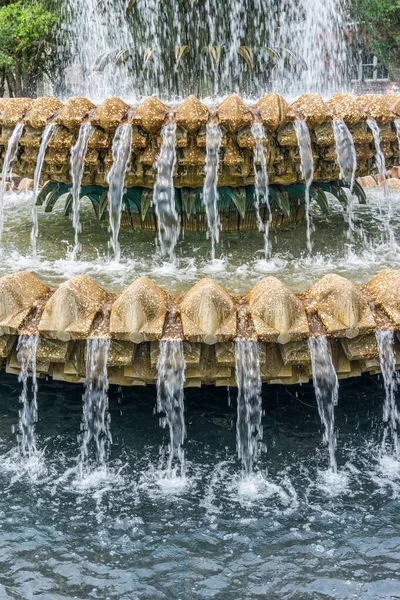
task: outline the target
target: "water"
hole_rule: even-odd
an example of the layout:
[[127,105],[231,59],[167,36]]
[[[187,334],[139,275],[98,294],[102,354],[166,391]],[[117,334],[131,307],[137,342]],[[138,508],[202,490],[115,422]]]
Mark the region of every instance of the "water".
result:
[[[382,189],[367,190],[368,205],[354,205],[354,221],[358,231],[362,226],[363,234],[350,241],[343,223],[343,206],[329,195],[329,216],[323,215],[316,203],[312,203],[312,218],[316,228],[313,237],[313,257],[308,257],[305,250],[306,221],[288,230],[270,233],[271,260],[265,261],[263,246],[264,238],[263,233],[240,231],[228,234],[221,232],[219,251],[220,260],[210,265],[210,245],[203,233],[185,232],[185,239],[180,238],[176,247],[180,267],[162,262],[153,231],[139,232],[121,227],[119,238],[121,249],[120,263],[109,261],[108,243],[110,235],[106,224],[95,219],[91,203],[85,196],[81,202],[81,220],[84,232],[80,240],[82,247],[79,261],[73,261],[71,256],[74,245],[74,233],[68,217],[63,216],[64,208],[61,199],[56,205],[52,213],[46,213],[43,206],[38,207],[39,236],[37,257],[32,256],[30,243],[32,192],[16,193],[7,192],[5,196],[5,225],[1,251],[0,274],[4,275],[23,269],[30,270],[50,286],[54,287],[80,273],[85,273],[108,290],[117,292],[129,286],[135,278],[146,275],[169,291],[179,293],[187,290],[202,277],[211,276],[232,294],[244,294],[266,275],[273,274],[295,292],[304,292],[326,273],[333,272],[343,275],[358,285],[363,284],[385,267],[400,269],[400,251],[389,245],[382,223],[379,206],[384,193]],[[393,218],[392,223],[395,239],[400,235],[400,193],[392,191]]]
[[[265,138],[265,133],[264,126],[260,123],[252,125],[252,133],[255,140],[254,159],[255,189],[256,194],[255,201],[256,215],[259,231],[264,231],[265,245],[265,258],[268,259],[270,251],[269,246],[269,238],[270,228],[272,221],[272,213],[270,207],[269,198],[268,175],[264,144]],[[266,223],[263,222],[260,215],[260,202],[266,203],[268,211],[268,218]]]
[[205,206],[207,219],[209,236],[211,240],[211,253],[212,261],[215,261],[215,244],[218,244],[220,232],[220,220],[217,206],[218,194],[217,186],[218,182],[219,154],[222,138],[222,134],[219,126],[208,124],[206,126],[206,147],[205,178],[203,190],[203,201]]
[[263,437],[262,416],[261,387],[262,389],[258,342],[246,341],[237,341],[235,344],[236,378],[238,388],[237,399],[237,418],[236,429],[238,457],[241,459],[244,471],[247,476],[251,475],[258,456],[261,441]]
[[168,424],[169,436],[168,458],[165,472],[169,478],[176,476],[184,477],[185,463],[183,445],[186,435],[186,430],[184,412],[184,388],[186,366],[183,353],[182,341],[161,340],[160,345],[160,354],[157,365],[158,374],[157,387],[157,411],[163,415],[160,419],[160,426],[165,429]]
[[171,123],[163,127],[161,132],[162,140],[161,148],[159,156],[157,160],[157,178],[154,189],[153,201],[157,218],[158,236],[162,257],[168,257],[170,261],[173,261],[175,247],[179,237],[180,227],[180,219],[175,206],[175,191],[173,179],[174,170],[176,163],[176,123]]
[[372,119],[368,119],[367,124],[373,135],[376,153],[375,158],[376,165],[379,175],[383,178],[384,184],[385,195],[385,199],[388,199],[389,193],[385,160],[385,157],[382,151],[381,147],[380,130],[376,120]]
[[400,586],[398,567],[400,481],[387,471],[382,473],[376,459],[380,452],[384,390],[381,378],[365,376],[356,382],[342,381],[336,419],[341,441],[337,453],[339,468],[348,474],[348,485],[339,488],[320,485],[319,472],[325,462],[325,453],[316,452],[320,438],[320,422],[311,384],[297,387],[269,386],[262,392],[264,437],[268,440],[268,454],[260,456],[269,476],[255,475],[243,481],[235,449],[236,392],[231,390],[232,406],[228,407],[226,388],[187,389],[185,393],[187,436],[186,459],[186,487],[166,493],[151,476],[165,435],[154,416],[155,387],[119,389],[110,385],[109,395],[113,434],[109,471],[115,474],[113,481],[98,481],[76,486],[74,473],[79,446],[77,439],[82,410],[82,385],[42,381],[39,390],[40,419],[37,425],[37,445],[44,448],[47,472],[32,484],[30,478],[8,470],[7,454],[16,442],[10,426],[17,416],[19,389],[14,376],[3,375],[0,380],[0,504],[3,565],[0,574],[1,596],[11,598],[75,598],[79,600],[112,598],[123,600],[171,597],[226,600],[264,598],[313,600],[317,598],[379,600],[395,599]]
[[313,229],[312,226],[310,211],[310,188],[313,180],[314,172],[314,163],[312,149],[311,138],[307,124],[301,120],[296,120],[294,123],[299,149],[301,165],[301,172],[306,184],[305,195],[306,221],[307,231],[306,230],[307,240],[307,249],[310,255],[312,251],[312,247],[311,234]]
[[41,175],[46,151],[55,129],[55,123],[49,123],[43,131],[34,174],[34,180],[32,204],[32,223],[31,240],[32,254],[36,256],[37,248],[38,224],[38,216],[36,202],[39,191]]
[[7,148],[3,164],[0,187],[0,239],[1,241],[4,224],[4,199],[6,188],[6,183],[10,173],[10,168],[12,163],[16,156],[20,139],[23,131],[24,125],[23,123],[18,123],[14,129],[12,134],[8,142]]
[[107,467],[107,460],[112,442],[109,411],[107,362],[110,345],[110,340],[106,338],[88,338],[86,345],[86,367],[85,390],[83,397],[83,410],[80,437],[81,441],[79,471],[82,479],[94,468],[105,471]]
[[338,401],[339,384],[337,375],[334,368],[329,348],[329,343],[326,337],[309,338],[309,346],[311,357],[314,389],[318,406],[318,410],[324,429],[324,434],[323,438],[328,447],[329,457],[329,470],[333,473],[337,473],[336,447],[335,418],[334,411]]
[[[17,351],[17,356],[21,366],[21,370],[18,380],[22,385],[22,389],[19,401],[22,407],[19,411],[18,438],[20,453],[24,458],[31,458],[37,451],[35,429],[38,418],[38,408],[37,395],[38,391],[36,367],[36,356],[39,339],[37,336],[29,336],[21,335],[18,340]],[[31,376],[31,385],[29,388],[29,379]]]
[[382,450],[384,454],[394,454],[397,459],[400,459],[400,445],[398,435],[398,425],[400,421],[400,415],[398,410],[396,397],[397,385],[396,358],[394,348],[394,331],[377,331],[376,336],[378,347],[381,370],[384,384],[385,396],[383,411],[384,430],[382,444]]
[[72,186],[72,220],[75,234],[73,255],[73,259],[76,260],[80,248],[79,241],[79,233],[81,232],[80,215],[80,200],[81,186],[84,169],[84,163],[87,151],[89,138],[92,128],[90,123],[82,123],[79,130],[78,138],[75,144],[71,149],[70,159]]
[[395,119],[394,122],[398,139],[399,147],[399,157],[400,155],[400,119]]
[[295,3],[282,0],[267,4],[261,0],[232,0],[226,3],[211,0],[183,2],[174,0],[167,7],[158,0],[136,0],[132,2],[121,0],[89,0],[83,4],[78,0],[64,0],[60,44],[65,50],[65,62],[73,68],[66,74],[69,95],[87,95],[97,102],[107,96],[122,96],[128,99],[155,94],[167,99],[194,93],[201,97],[222,96],[233,91],[255,96],[262,90],[284,91],[289,94],[311,91],[326,93],[343,88],[349,52],[346,39],[348,17],[342,0],[301,0]]
[[109,185],[108,198],[109,218],[111,233],[110,245],[114,253],[115,261],[120,261],[120,247],[118,238],[120,229],[122,204],[125,180],[125,176],[128,170],[131,155],[132,137],[132,125],[125,124],[118,127],[115,134],[112,147],[113,163],[111,168],[107,176],[107,181]]
[[333,120],[332,124],[334,133],[337,158],[338,164],[340,168],[340,179],[349,184],[350,193],[348,197],[348,208],[347,213],[348,217],[349,233],[354,232],[354,207],[353,192],[357,167],[357,162],[355,146],[352,136],[345,122],[341,120]]

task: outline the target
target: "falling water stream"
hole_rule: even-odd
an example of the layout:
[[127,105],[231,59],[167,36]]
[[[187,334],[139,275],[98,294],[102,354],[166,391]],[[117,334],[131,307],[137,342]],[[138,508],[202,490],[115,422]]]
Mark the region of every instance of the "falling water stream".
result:
[[378,347],[380,364],[385,390],[385,397],[383,411],[383,418],[384,428],[382,444],[382,450],[384,454],[388,453],[389,449],[392,448],[398,460],[400,457],[400,444],[398,434],[398,428],[400,421],[400,414],[397,406],[396,395],[398,380],[396,370],[396,358],[394,348],[394,332],[378,330],[376,333],[376,338]]
[[305,121],[301,120],[294,120],[294,126],[298,142],[300,157],[302,175],[305,181],[306,186],[305,193],[306,224],[307,228],[307,250],[310,255],[312,251],[312,243],[311,239],[312,227],[310,211],[310,190],[314,175],[314,163],[312,149],[311,139],[308,127]]
[[174,250],[179,237],[180,227],[180,219],[175,204],[175,191],[173,179],[174,170],[176,162],[176,123],[170,123],[163,127],[161,133],[162,141],[160,153],[157,162],[157,179],[154,187],[153,202],[157,218],[158,236],[162,257],[168,257],[171,262],[174,257]]
[[107,459],[112,441],[110,429],[110,417],[109,413],[107,364],[110,342],[109,338],[88,338],[86,345],[86,366],[85,389],[83,397],[83,410],[81,428],[81,441],[79,471],[81,478],[89,472],[93,466],[105,471],[107,467]]
[[203,191],[203,202],[205,206],[207,218],[209,236],[211,240],[211,257],[213,262],[215,259],[215,245],[219,243],[220,221],[217,204],[218,198],[218,191],[217,187],[218,181],[219,153],[222,139],[222,135],[220,127],[216,125],[206,124],[206,146],[205,177]]
[[324,428],[324,434],[323,438],[328,447],[329,455],[329,468],[333,473],[337,473],[335,423],[334,416],[334,409],[338,402],[339,383],[337,375],[333,364],[328,341],[326,337],[309,338],[309,347],[311,356],[313,380],[314,389],[318,407],[318,411]]
[[32,203],[32,222],[31,241],[32,253],[35,257],[37,249],[38,223],[38,219],[36,202],[39,193],[40,181],[46,150],[55,130],[55,123],[50,123],[45,128],[43,132],[34,174],[34,179]]
[[351,233],[354,229],[354,211],[353,192],[357,167],[357,160],[354,142],[351,134],[347,126],[343,120],[333,120],[332,123],[335,140],[335,143],[337,159],[340,170],[340,178],[350,185],[350,193],[348,199],[348,218],[349,232]]
[[79,241],[79,233],[81,232],[80,215],[80,198],[81,186],[84,169],[84,162],[88,146],[89,138],[92,128],[91,124],[89,122],[85,123],[82,123],[79,130],[78,138],[75,144],[71,149],[70,159],[72,186],[71,192],[72,194],[72,219],[74,230],[74,239],[73,260],[76,260],[80,248]]
[[160,419],[160,425],[164,428],[168,425],[170,437],[166,473],[169,477],[175,474],[183,476],[185,467],[183,444],[186,436],[186,432],[184,412],[184,388],[186,364],[183,353],[183,346],[181,341],[161,340],[160,345],[160,354],[157,365],[158,374],[157,385],[157,411],[163,415]]
[[238,388],[236,436],[238,457],[241,459],[245,475],[251,475],[258,456],[261,441],[263,437],[261,392],[262,386],[258,342],[248,341],[236,341],[235,346],[236,380]]
[[[22,390],[19,400],[22,406],[19,412],[18,435],[19,446],[21,455],[26,458],[31,458],[36,452],[36,442],[35,427],[38,417],[38,412],[37,393],[38,391],[36,369],[36,357],[39,340],[38,336],[31,336],[21,335],[18,340],[17,351],[17,356],[21,366],[20,371],[19,380],[22,384]],[[29,377],[31,377],[31,385],[29,390]]]
[[[272,222],[272,214],[269,199],[268,170],[266,160],[264,143],[266,139],[264,127],[262,123],[257,123],[252,126],[252,133],[255,140],[254,159],[255,189],[255,201],[256,217],[259,231],[264,231],[265,249],[265,258],[268,259],[270,253],[269,240],[270,227]],[[268,212],[268,218],[265,224],[260,215],[260,203],[266,203]]]
[[109,218],[111,233],[110,243],[116,261],[120,261],[119,229],[120,229],[122,205],[125,181],[125,177],[129,167],[129,163],[131,155],[132,137],[132,126],[129,124],[123,124],[118,127],[115,134],[112,147],[113,163],[111,168],[107,176],[107,181],[109,185],[108,198]]
[[11,136],[8,142],[6,153],[3,164],[0,187],[0,240],[1,240],[3,231],[4,221],[4,197],[6,189],[6,184],[9,174],[11,165],[15,158],[17,153],[19,141],[23,132],[24,126],[24,122],[19,122],[15,127]]

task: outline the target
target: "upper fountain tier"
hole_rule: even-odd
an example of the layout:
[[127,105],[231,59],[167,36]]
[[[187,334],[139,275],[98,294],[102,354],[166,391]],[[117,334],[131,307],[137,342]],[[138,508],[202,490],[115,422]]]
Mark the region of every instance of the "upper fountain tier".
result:
[[340,179],[332,120],[341,120],[347,125],[354,140],[357,160],[357,177],[369,174],[375,171],[373,135],[367,125],[367,119],[373,119],[379,124],[382,150],[388,167],[398,163],[399,149],[394,121],[400,114],[400,101],[394,96],[337,94],[325,102],[316,94],[305,94],[290,105],[280,94],[269,93],[251,107],[235,94],[228,96],[217,106],[207,106],[194,96],[190,96],[178,106],[168,106],[153,96],[144,99],[138,107],[132,107],[119,98],[108,98],[99,107],[83,97],[70,98],[65,104],[54,98],[26,99],[25,98],[0,99],[0,163],[4,160],[8,142],[16,125],[23,122],[24,126],[17,156],[13,164],[13,172],[24,177],[33,177],[43,130],[51,122],[57,124],[45,157],[42,173],[43,180],[71,183],[70,168],[70,149],[76,142],[81,124],[88,122],[92,125],[84,167],[82,185],[107,186],[106,177],[112,165],[112,144],[115,132],[120,124],[132,125],[132,150],[125,182],[128,188],[136,186],[154,188],[156,176],[154,165],[160,151],[162,127],[175,121],[177,157],[173,179],[175,188],[187,187],[200,188],[204,185],[204,173],[207,123],[219,125],[222,133],[218,185],[235,187],[254,185],[254,154],[255,141],[251,127],[261,122],[265,130],[264,146],[270,184],[289,185],[303,180],[297,138],[293,122],[299,119],[305,121],[310,131],[314,161],[314,181],[329,182]]

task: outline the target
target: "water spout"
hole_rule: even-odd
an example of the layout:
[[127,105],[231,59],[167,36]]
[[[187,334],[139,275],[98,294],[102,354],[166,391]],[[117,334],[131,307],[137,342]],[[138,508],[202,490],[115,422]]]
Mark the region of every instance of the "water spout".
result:
[[383,433],[382,450],[385,455],[388,451],[388,447],[391,443],[397,459],[400,459],[400,445],[398,435],[398,426],[400,422],[400,415],[397,406],[396,399],[396,395],[398,380],[396,370],[396,358],[394,348],[394,335],[393,331],[377,331],[376,334],[381,370],[384,382],[385,396],[383,411],[384,435]]
[[[23,457],[28,458],[32,457],[36,452],[36,442],[35,427],[38,417],[37,390],[38,392],[36,369],[36,357],[39,340],[38,336],[31,336],[21,335],[18,340],[17,351],[17,358],[21,365],[19,380],[22,384],[22,391],[19,400],[22,407],[19,412],[18,437],[20,452]],[[31,374],[32,381],[31,388],[31,399],[29,399],[29,390],[28,386],[29,374]]]
[[132,137],[132,126],[128,124],[123,124],[118,127],[115,134],[112,147],[113,163],[106,179],[109,184],[108,200],[109,212],[109,219],[111,231],[111,235],[110,244],[115,256],[116,261],[120,261],[120,248],[118,239],[120,227],[123,195],[124,191],[125,177],[128,170],[131,153]]
[[106,468],[106,463],[112,441],[110,429],[110,416],[108,410],[108,385],[107,363],[110,344],[110,340],[101,338],[88,338],[86,346],[86,367],[85,390],[83,397],[83,411],[81,429],[81,451],[79,469],[81,478],[91,462],[95,463],[98,467]]
[[178,215],[175,204],[175,190],[173,180],[173,175],[176,162],[176,123],[171,123],[163,127],[161,134],[162,138],[161,150],[157,162],[157,180],[154,188],[153,201],[157,217],[158,235],[162,257],[168,257],[171,262],[174,257],[174,250],[179,237],[180,227],[179,215]]
[[39,191],[41,174],[43,166],[46,150],[55,130],[55,123],[50,123],[45,128],[43,132],[35,170],[34,175],[33,195],[32,204],[32,221],[31,240],[32,254],[36,257],[37,247],[38,225],[38,219],[36,203]]
[[15,127],[11,136],[8,142],[6,154],[4,160],[1,177],[0,192],[0,239],[1,241],[4,223],[4,197],[6,189],[6,183],[8,175],[9,175],[10,167],[16,156],[18,148],[19,141],[23,132],[24,126],[24,122],[19,122]]
[[203,190],[203,201],[205,206],[208,226],[208,230],[211,241],[212,248],[211,253],[212,261],[215,261],[215,244],[219,242],[220,221],[217,204],[218,196],[218,191],[217,187],[218,181],[219,155],[222,138],[220,126],[207,124],[206,129],[206,151],[205,172],[206,172]]
[[[265,154],[264,142],[266,138],[264,127],[261,122],[252,126],[252,133],[255,140],[254,159],[255,189],[255,203],[256,217],[259,231],[264,231],[265,247],[265,258],[268,259],[270,251],[269,244],[269,234],[272,221],[272,213],[269,200],[269,191],[268,172]],[[263,222],[260,215],[260,205],[261,201],[267,205],[268,213],[268,219],[266,223]]]
[[262,418],[262,408],[261,391],[262,385],[259,356],[259,346],[257,342],[247,341],[237,341],[235,345],[236,379],[238,389],[236,434],[238,455],[241,460],[246,475],[251,474],[258,455],[260,443],[263,437]]
[[301,172],[306,184],[305,195],[306,221],[307,231],[307,249],[310,255],[312,251],[312,246],[311,237],[312,227],[310,211],[310,189],[314,175],[314,164],[311,139],[308,127],[305,121],[301,120],[296,120],[294,123],[298,144],[301,164]]
[[172,476],[174,460],[177,460],[181,477],[184,473],[184,452],[182,446],[186,436],[186,430],[184,416],[184,388],[186,364],[183,353],[183,346],[181,341],[162,340],[160,343],[160,354],[157,365],[158,374],[157,385],[157,411],[165,414],[160,419],[160,425],[164,428],[168,425],[170,436],[170,440],[167,467],[167,474]]
[[337,473],[336,450],[336,440],[334,416],[334,409],[338,402],[339,383],[330,352],[328,341],[326,337],[309,338],[309,346],[311,357],[314,390],[317,402],[319,415],[324,428],[324,434],[323,438],[328,447],[329,455],[329,468],[333,473]]
[[354,231],[353,212],[353,192],[357,167],[357,160],[355,147],[353,138],[347,126],[343,120],[333,120],[332,124],[334,135],[337,160],[340,170],[340,178],[350,184],[350,196],[348,202],[348,218],[349,232]]
[[79,241],[79,234],[81,230],[80,219],[80,198],[81,186],[84,169],[84,162],[87,151],[89,138],[92,128],[90,123],[82,123],[80,127],[77,142],[71,149],[70,161],[72,184],[72,218],[74,230],[74,241],[73,260],[76,260],[80,248]]

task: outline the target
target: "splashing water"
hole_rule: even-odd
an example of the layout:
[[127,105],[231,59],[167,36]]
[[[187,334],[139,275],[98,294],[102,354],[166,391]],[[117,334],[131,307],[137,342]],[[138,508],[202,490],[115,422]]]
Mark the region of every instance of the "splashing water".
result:
[[110,416],[108,410],[108,385],[107,363],[110,344],[110,340],[106,338],[88,338],[86,345],[86,367],[85,390],[83,397],[83,411],[81,429],[81,449],[79,469],[81,479],[88,471],[91,463],[106,470],[106,463],[112,441],[110,429]]
[[343,120],[333,120],[332,124],[334,133],[337,161],[340,168],[340,178],[350,184],[350,194],[348,198],[348,203],[347,212],[348,216],[349,234],[354,230],[354,211],[353,192],[357,167],[357,162],[355,146],[352,136],[347,126]]
[[1,240],[4,224],[4,197],[6,189],[6,182],[9,175],[10,167],[16,157],[18,148],[19,141],[23,132],[24,126],[24,122],[19,122],[15,127],[11,136],[8,142],[7,149],[3,164],[0,187],[0,240]]
[[[19,412],[18,435],[19,446],[21,455],[25,458],[31,458],[36,452],[36,442],[35,427],[38,417],[37,390],[38,392],[36,369],[36,357],[39,340],[38,336],[31,336],[21,335],[18,340],[17,351],[17,358],[21,365],[19,380],[22,384],[22,391],[19,400],[22,406]],[[28,385],[29,375],[30,373],[32,378],[31,391],[32,398],[29,400],[29,390]]]
[[377,330],[376,337],[379,354],[380,366],[384,383],[385,397],[383,412],[384,431],[382,445],[382,450],[384,454],[388,454],[388,448],[391,444],[397,458],[400,459],[400,445],[398,435],[398,425],[400,421],[400,415],[397,406],[396,400],[397,382],[398,384],[396,369],[396,358],[394,348],[394,331],[381,331]]
[[314,163],[312,149],[311,139],[308,127],[305,121],[301,120],[294,120],[294,126],[298,142],[301,165],[301,172],[306,184],[305,195],[306,220],[307,232],[307,249],[310,255],[312,251],[312,246],[311,237],[312,227],[310,211],[310,189],[314,175]]
[[238,455],[241,460],[246,476],[251,474],[258,455],[259,448],[263,435],[263,431],[261,422],[262,416],[262,409],[261,392],[262,386],[259,355],[259,346],[257,342],[247,341],[237,341],[235,345],[236,379],[238,388],[237,411],[237,423],[236,434]]
[[329,455],[329,470],[334,473],[337,473],[336,450],[336,440],[334,416],[334,408],[338,402],[338,398],[339,384],[337,375],[334,367],[329,349],[328,341],[326,337],[319,337],[317,338],[310,338],[308,342],[311,356],[313,380],[314,390],[318,406],[318,410],[324,429],[324,442],[328,445]]
[[[253,125],[251,130],[256,143],[254,151],[255,196],[255,201],[256,217],[259,231],[264,231],[265,249],[265,258],[268,259],[270,251],[269,244],[269,234],[272,221],[272,214],[269,199],[269,195],[268,172],[265,154],[264,142],[266,138],[264,127],[261,122]],[[260,215],[260,202],[266,203],[268,212],[268,219],[266,223],[263,222]]]
[[39,191],[40,181],[46,150],[55,130],[55,123],[50,123],[45,128],[43,132],[39,151],[34,174],[34,181],[32,203],[32,221],[31,240],[32,254],[36,257],[37,247],[38,225],[38,216],[36,203]]
[[184,475],[184,451],[182,447],[186,434],[186,430],[184,416],[184,393],[183,388],[185,380],[185,375],[186,365],[183,353],[183,346],[181,341],[162,340],[160,343],[160,354],[157,365],[158,374],[157,385],[157,411],[165,414],[160,419],[160,425],[164,428],[168,425],[170,435],[169,452],[167,466],[167,475],[172,476],[173,472],[173,464],[175,459],[177,460],[181,477]]
[[217,0],[191,0],[185,3],[174,0],[166,5],[158,0],[87,0],[83,3],[79,0],[63,0],[63,28],[60,45],[68,46],[67,57],[75,72],[72,84],[75,93],[87,95],[97,101],[108,95],[149,95],[157,93],[165,98],[192,93],[202,97],[223,95],[235,91],[253,95],[269,86],[289,94],[313,91],[325,93],[342,87],[347,50],[346,40],[347,18],[343,0],[301,0],[294,2],[279,0],[273,3],[266,3],[262,0],[231,0],[223,4]]
[[222,139],[222,135],[220,127],[216,125],[207,124],[206,129],[206,151],[205,172],[206,172],[203,190],[203,201],[205,206],[208,226],[208,230],[212,245],[211,254],[212,261],[215,261],[215,244],[219,242],[220,221],[217,204],[218,196],[218,191],[217,187],[218,181],[219,153]]
[[180,227],[179,215],[178,215],[175,204],[175,190],[173,181],[173,177],[176,160],[176,124],[172,123],[163,127],[161,132],[162,140],[161,148],[159,156],[157,160],[157,177],[154,189],[153,198],[153,202],[157,218],[158,236],[162,257],[168,257],[171,262],[174,257],[174,250],[179,237]]
[[74,247],[72,257],[75,261],[80,248],[79,241],[79,233],[81,232],[80,217],[80,198],[81,186],[84,169],[84,162],[87,151],[89,138],[92,128],[91,123],[82,123],[80,127],[77,142],[71,149],[70,159],[72,186],[72,219],[74,230]]
[[399,150],[399,158],[400,156],[400,119],[395,119],[394,122],[396,130],[397,138],[398,138]]
[[379,175],[383,178],[384,182],[384,188],[385,198],[387,201],[389,194],[389,190],[386,169],[385,157],[382,151],[381,146],[380,129],[375,119],[368,119],[367,124],[372,133],[374,141],[376,153],[375,154],[375,163],[378,170]]
[[111,168],[106,178],[109,185],[108,197],[109,217],[111,232],[110,244],[117,262],[120,260],[120,248],[118,239],[120,227],[125,178],[129,165],[131,155],[132,137],[132,126],[128,124],[123,124],[118,127],[115,134],[112,147],[113,163]]

